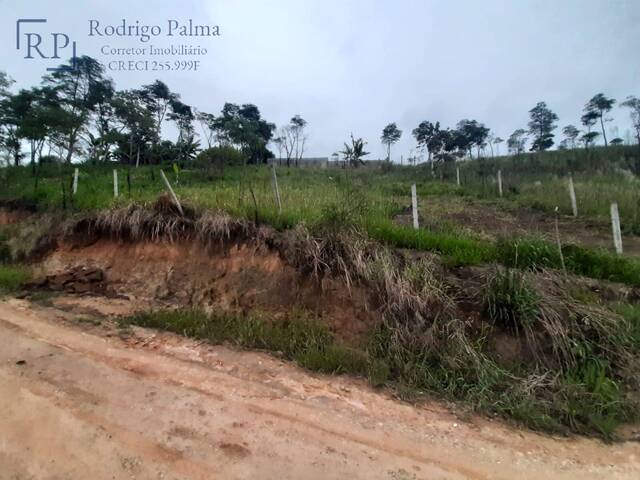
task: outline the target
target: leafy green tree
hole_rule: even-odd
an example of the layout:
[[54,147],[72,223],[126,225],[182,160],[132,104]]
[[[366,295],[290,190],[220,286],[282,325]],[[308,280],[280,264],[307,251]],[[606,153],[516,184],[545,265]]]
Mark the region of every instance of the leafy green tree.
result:
[[249,163],[264,163],[274,156],[266,147],[273,135],[275,125],[262,119],[258,107],[252,104],[245,104],[240,106],[226,102],[220,114],[215,120],[215,128],[218,136],[223,146],[235,146],[245,153]]
[[458,143],[461,149],[468,151],[470,159],[473,157],[472,148],[476,146],[477,152],[477,157],[480,157],[482,149],[486,146],[486,142],[489,135],[490,129],[483,124],[475,120],[462,119],[457,125],[458,135]]
[[596,139],[600,134],[599,132],[591,131],[587,132],[585,132],[580,138],[581,141],[584,145],[586,150],[587,149],[593,145]]
[[0,71],[0,148],[6,151],[13,160],[15,165],[20,164],[21,154],[21,144],[17,134],[17,127],[9,122],[11,114],[10,106],[8,102],[10,95],[9,89],[14,82],[4,71]]
[[97,161],[106,161],[110,159],[112,147],[116,144],[118,137],[115,127],[116,120],[115,115],[115,110],[113,102],[115,93],[114,85],[112,79],[103,79],[95,81],[90,93],[91,97],[89,101],[90,119],[93,129],[86,129],[87,142],[90,148],[90,157]]
[[620,104],[622,106],[630,109],[630,113],[634,129],[635,129],[637,142],[640,146],[640,98],[633,96],[629,96],[625,101]]
[[66,153],[66,162],[70,163],[73,155],[77,150],[82,131],[86,128],[96,99],[94,91],[100,83],[104,81],[104,67],[96,60],[88,56],[74,58],[75,68],[71,69],[61,69],[44,78],[44,84],[55,91],[58,104],[66,113],[65,121],[61,125],[61,136],[64,140]]
[[10,106],[12,113],[12,121],[17,128],[17,136],[28,141],[30,145],[31,164],[35,174],[37,160],[41,155],[43,145],[54,129],[65,132],[67,126],[64,122],[73,122],[72,117],[59,106],[56,92],[48,87],[23,90],[10,98]]
[[597,123],[598,117],[598,113],[594,111],[588,111],[582,115],[581,119],[581,123],[587,128],[587,132],[586,132],[580,137],[580,141],[584,144],[585,148],[589,148],[600,134],[591,135],[593,126]]
[[427,149],[429,161],[431,160],[435,150],[438,150],[440,145],[440,141],[437,137],[440,130],[440,123],[438,122],[434,123],[427,121],[422,121],[412,132],[413,135],[420,149]]
[[548,108],[545,102],[538,102],[536,106],[529,111],[530,116],[530,120],[528,124],[529,132],[533,136],[533,140],[530,151],[544,151],[553,146],[554,142],[553,140],[554,134],[552,133],[556,126],[554,122],[558,120],[558,116]]
[[608,145],[605,128],[604,127],[604,115],[611,110],[616,101],[614,99],[608,98],[602,93],[598,93],[587,102],[584,109],[585,113],[589,114],[594,118],[599,119],[605,146]]
[[399,141],[402,135],[402,131],[398,129],[396,123],[389,123],[383,130],[381,138],[382,144],[387,146],[387,161],[390,161],[390,154],[391,146]]
[[140,89],[136,91],[142,102],[153,117],[156,133],[152,141],[155,144],[160,141],[162,128],[162,124],[169,111],[172,104],[179,100],[179,95],[173,93],[165,83],[159,80],[157,80],[151,84],[145,85]]
[[344,157],[346,162],[350,165],[357,168],[360,164],[364,165],[363,157],[364,157],[370,153],[364,150],[366,143],[362,138],[355,139],[351,133],[351,145],[344,143],[344,149],[339,153],[342,153]]
[[567,147],[572,149],[576,148],[576,141],[580,135],[580,131],[575,126],[570,124],[566,126],[562,130],[562,132],[565,137],[563,141]]
[[116,123],[114,130],[118,147],[115,154],[121,161],[125,161],[130,164],[134,163],[138,164],[141,160],[145,163],[151,163],[151,158],[148,151],[148,144],[154,145],[158,143],[156,123],[156,119],[141,96],[138,90],[116,92],[112,101]]
[[611,140],[610,139],[609,145],[614,146],[616,146],[623,145],[624,141],[622,138],[616,137]]
[[507,141],[507,146],[511,154],[519,155],[524,152],[527,139],[527,131],[523,129],[517,129],[510,135]]

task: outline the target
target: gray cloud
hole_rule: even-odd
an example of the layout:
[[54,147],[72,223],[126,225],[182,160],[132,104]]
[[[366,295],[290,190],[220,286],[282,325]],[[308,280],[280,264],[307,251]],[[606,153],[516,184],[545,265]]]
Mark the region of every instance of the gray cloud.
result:
[[[394,120],[405,133],[395,152],[406,156],[414,143],[409,132],[422,120],[438,121],[450,127],[463,118],[476,118],[504,138],[516,128],[526,126],[528,110],[542,99],[560,116],[559,125],[578,123],[584,101],[601,91],[620,100],[631,94],[640,95],[640,2],[630,1],[435,1],[241,0],[161,2],[36,0],[28,2],[0,1],[1,24],[5,37],[0,47],[0,69],[6,70],[22,87],[39,82],[42,65],[22,60],[14,45],[15,18],[41,16],[78,40],[79,52],[105,60],[98,50],[106,43],[116,46],[139,46],[135,39],[99,39],[87,37],[89,18],[108,23],[127,21],[165,25],[168,18],[220,25],[221,38],[180,40],[152,39],[153,44],[187,43],[210,49],[198,73],[110,72],[119,88],[131,88],[160,78],[181,94],[185,102],[216,114],[225,101],[257,104],[267,119],[281,125],[297,112],[309,121],[308,155],[326,156],[338,149],[351,132],[366,139],[372,157],[385,156],[379,137],[383,126]],[[617,126],[622,137],[629,126],[628,113],[616,107],[610,127]]]

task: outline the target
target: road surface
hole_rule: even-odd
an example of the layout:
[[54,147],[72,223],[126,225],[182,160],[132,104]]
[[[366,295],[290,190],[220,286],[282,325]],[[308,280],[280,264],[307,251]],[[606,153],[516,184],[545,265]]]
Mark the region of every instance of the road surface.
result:
[[[87,312],[99,311],[98,300],[83,300],[72,308],[37,306],[24,300],[0,300],[0,479],[24,480],[37,479],[385,479],[397,480],[424,479],[640,479],[640,442],[607,445],[587,438],[551,438],[478,417],[461,420],[440,403],[432,402],[415,407],[393,399],[389,393],[371,390],[362,380],[310,374],[267,354],[206,345],[173,335],[138,329],[125,333],[109,322],[97,325],[87,319]],[[118,312],[117,300],[102,300],[101,308]]]

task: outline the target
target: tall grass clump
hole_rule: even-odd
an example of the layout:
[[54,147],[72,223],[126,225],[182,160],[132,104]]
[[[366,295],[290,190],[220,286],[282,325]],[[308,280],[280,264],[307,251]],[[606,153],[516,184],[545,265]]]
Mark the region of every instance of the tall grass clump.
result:
[[26,266],[4,264],[0,263],[0,296],[10,294],[18,291],[21,286],[31,278],[30,270]]
[[309,318],[300,312],[295,312],[285,320],[273,321],[255,314],[246,316],[229,314],[219,314],[209,315],[197,310],[175,310],[140,313],[121,321],[121,325],[134,325],[165,330],[217,344],[225,342],[246,348],[261,349],[276,352],[310,370],[326,373],[346,373],[365,375],[367,371],[367,357],[365,353],[338,343],[327,327]]

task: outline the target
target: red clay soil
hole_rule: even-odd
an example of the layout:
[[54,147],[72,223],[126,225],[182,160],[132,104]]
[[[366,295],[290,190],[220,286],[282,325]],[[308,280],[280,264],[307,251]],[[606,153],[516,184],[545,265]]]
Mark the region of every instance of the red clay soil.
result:
[[[201,308],[210,312],[264,312],[275,318],[285,317],[297,308],[312,312],[349,342],[368,332],[378,317],[368,310],[364,288],[353,286],[349,289],[338,279],[325,278],[318,282],[315,278],[303,275],[283,260],[278,253],[265,248],[241,244],[207,249],[198,242],[183,242],[179,244],[139,242],[120,242],[101,239],[92,244],[80,247],[63,243],[37,266],[36,275],[42,277],[50,276],[50,282],[71,285],[88,291],[91,287],[71,272],[94,271],[98,269],[104,276],[97,285],[98,293],[105,293],[104,283],[110,296],[120,296],[132,300],[142,309],[163,305]],[[70,290],[65,287],[57,290]]]

